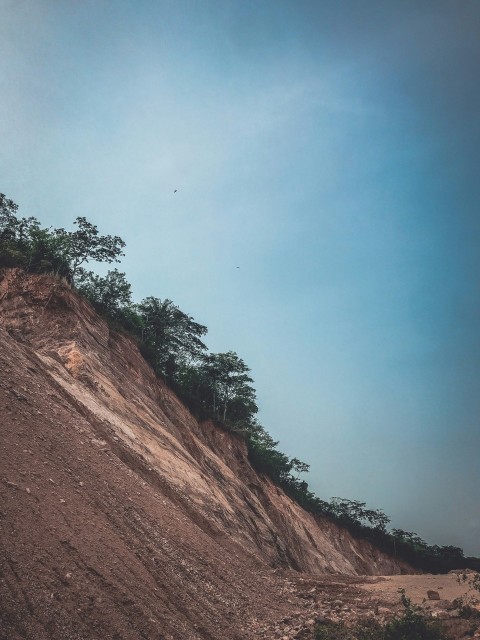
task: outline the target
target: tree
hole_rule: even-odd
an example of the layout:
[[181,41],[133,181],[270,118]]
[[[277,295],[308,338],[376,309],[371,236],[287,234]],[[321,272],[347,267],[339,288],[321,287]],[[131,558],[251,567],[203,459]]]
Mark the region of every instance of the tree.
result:
[[77,217],[74,223],[78,228],[77,231],[69,232],[62,228],[54,230],[55,235],[61,240],[62,250],[65,257],[69,262],[71,270],[71,279],[74,281],[82,265],[91,261],[111,263],[120,261],[119,257],[125,255],[121,250],[125,247],[125,243],[119,236],[105,236],[99,235],[97,226],[91,223],[84,217]]
[[386,526],[390,520],[388,516],[380,509],[376,510],[370,509],[366,509],[366,503],[342,498],[334,497],[331,501],[332,510],[336,517],[349,524],[359,527],[364,526],[366,522],[374,529],[381,532],[386,532]]
[[256,423],[249,432],[247,441],[250,459],[256,468],[268,474],[275,482],[280,482],[288,478],[291,468],[289,457],[276,449],[278,444],[262,426]]
[[224,353],[210,354],[205,358],[203,368],[211,382],[213,406],[213,412],[225,422],[229,408],[236,402],[236,405],[250,406],[250,413],[256,413],[257,409],[255,402],[255,391],[249,384],[254,381],[247,374],[250,370],[243,360],[233,351]]
[[310,468],[310,465],[299,460],[299,459],[295,457],[291,459],[291,461],[292,469],[298,474],[308,472]]
[[390,518],[386,515],[382,509],[365,509],[362,515],[363,520],[368,522],[375,530],[385,533],[387,524],[390,522]]
[[20,266],[29,271],[40,273],[48,272],[63,276],[68,276],[70,269],[68,261],[64,256],[62,250],[62,242],[50,229],[42,228],[39,221],[35,217],[17,218],[18,206],[11,200],[6,198],[4,194],[0,194],[0,264],[7,266]]
[[18,210],[18,206],[12,200],[7,198],[4,194],[0,193],[0,242],[6,242],[16,235],[15,229],[18,224],[18,220],[16,214]]
[[8,266],[20,266],[29,271],[38,272],[52,272],[67,278],[75,283],[85,280],[81,277],[82,265],[91,261],[111,263],[118,262],[125,244],[118,236],[100,236],[97,227],[82,217],[78,217],[74,223],[78,228],[72,232],[62,229],[42,228],[36,217],[17,218],[18,206],[4,195],[0,193],[0,244],[1,264]]
[[105,277],[98,276],[92,272],[88,272],[83,269],[80,273],[77,282],[77,290],[83,295],[99,310],[110,318],[118,321],[122,321],[125,311],[132,308],[131,290],[131,286],[127,281],[124,273],[115,269],[108,272]]
[[137,310],[143,322],[142,349],[157,373],[164,376],[170,381],[174,381],[178,376],[180,367],[191,366],[202,358],[206,351],[206,347],[200,338],[207,333],[207,327],[197,323],[170,300],[163,300],[153,297],[148,297],[137,306]]
[[428,547],[427,543],[414,532],[409,532],[399,529],[394,528],[391,533],[396,539],[413,547],[414,548],[423,549]]

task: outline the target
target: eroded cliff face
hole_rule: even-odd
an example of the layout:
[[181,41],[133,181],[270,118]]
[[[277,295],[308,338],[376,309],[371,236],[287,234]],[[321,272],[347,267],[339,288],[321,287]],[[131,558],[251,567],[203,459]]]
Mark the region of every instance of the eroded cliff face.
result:
[[248,619],[270,615],[279,607],[295,605],[276,589],[275,567],[312,573],[363,574],[390,574],[410,570],[365,541],[358,540],[326,519],[313,518],[249,464],[245,444],[240,438],[208,422],[199,423],[171,391],[157,379],[131,338],[111,331],[90,305],[63,283],[46,276],[30,276],[16,269],[0,272],[0,328],[2,447],[0,472],[3,582],[4,624],[10,625],[7,637],[44,638],[248,638]]

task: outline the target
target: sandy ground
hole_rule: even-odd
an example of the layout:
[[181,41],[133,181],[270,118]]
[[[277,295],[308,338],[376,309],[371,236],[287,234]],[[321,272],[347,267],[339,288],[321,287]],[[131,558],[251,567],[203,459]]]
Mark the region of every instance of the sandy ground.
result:
[[[292,601],[301,604],[293,613],[266,625],[259,623],[256,628],[254,637],[266,639],[277,638],[284,640],[296,639],[312,640],[316,625],[326,621],[340,622],[353,627],[359,620],[373,618],[384,624],[396,616],[402,616],[404,611],[400,598],[399,589],[403,589],[414,605],[419,605],[427,615],[440,620],[447,637],[452,640],[471,638],[480,638],[480,611],[465,618],[460,617],[458,602],[472,603],[474,599],[479,600],[480,594],[470,588],[469,583],[458,580],[456,574],[432,575],[360,576],[356,577],[298,574],[292,572],[281,576],[282,588]],[[428,591],[436,591],[441,599],[431,601],[428,597]]]
[[[378,596],[387,602],[394,604],[398,603],[399,595],[399,589],[405,589],[406,595],[411,599],[414,604],[421,604],[428,600],[427,591],[437,591],[441,600],[447,600],[451,602],[456,599],[464,597],[478,597],[480,600],[480,593],[471,590],[467,582],[461,580],[461,575],[456,574],[438,575],[425,574],[423,575],[399,575],[383,577],[376,582],[372,582],[362,586],[367,592],[374,596]],[[436,601],[429,601],[433,603]]]

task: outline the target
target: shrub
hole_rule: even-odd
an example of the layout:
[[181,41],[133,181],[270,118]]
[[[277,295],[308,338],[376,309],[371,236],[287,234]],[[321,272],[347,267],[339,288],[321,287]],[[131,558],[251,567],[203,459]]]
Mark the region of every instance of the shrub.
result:
[[403,589],[400,590],[401,600],[405,610],[401,616],[382,626],[374,620],[363,621],[350,628],[341,623],[325,623],[317,626],[315,632],[315,640],[444,640],[446,636],[443,635],[440,623],[427,617],[420,608],[413,605]]
[[379,623],[374,620],[366,620],[356,624],[353,628],[348,628],[342,623],[329,623],[316,626],[315,640],[385,640],[384,630]]

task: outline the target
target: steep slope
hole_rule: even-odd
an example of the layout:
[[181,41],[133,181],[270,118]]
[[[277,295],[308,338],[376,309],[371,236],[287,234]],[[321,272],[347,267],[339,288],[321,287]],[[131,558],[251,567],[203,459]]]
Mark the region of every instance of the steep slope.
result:
[[140,355],[133,340],[115,332],[65,284],[45,276],[30,276],[18,270],[5,270],[0,285],[0,392],[2,449],[0,456],[2,597],[3,638],[250,638],[249,623],[297,605],[280,590],[274,566],[315,573],[388,574],[408,570],[364,541],[359,541],[327,520],[313,518],[249,465],[243,440],[207,422],[199,424],[176,397],[155,375]]

